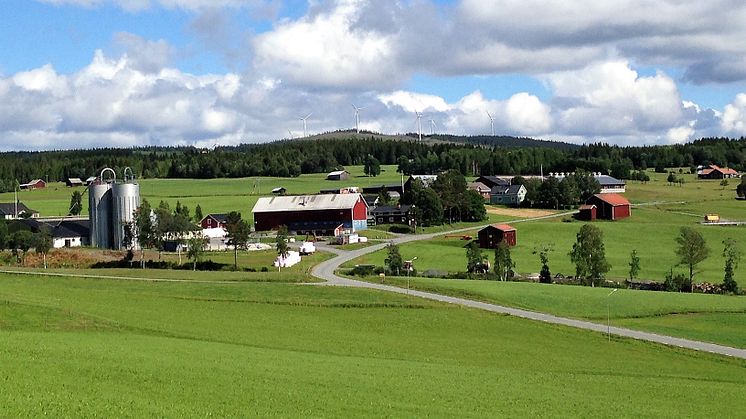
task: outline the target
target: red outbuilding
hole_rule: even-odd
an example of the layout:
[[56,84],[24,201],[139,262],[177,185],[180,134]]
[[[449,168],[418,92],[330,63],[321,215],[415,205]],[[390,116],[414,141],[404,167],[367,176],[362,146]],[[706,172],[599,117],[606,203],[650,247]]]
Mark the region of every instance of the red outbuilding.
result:
[[46,183],[44,180],[40,179],[36,179],[24,184],[20,184],[19,187],[20,189],[25,190],[42,189],[46,187]]
[[496,248],[500,242],[505,241],[510,246],[515,246],[517,241],[516,229],[509,225],[505,224],[494,224],[484,228],[478,232],[478,239],[480,248]]
[[592,196],[586,201],[586,205],[592,205],[596,206],[596,217],[599,219],[616,220],[628,217],[631,215],[631,205],[629,201],[621,195],[617,194],[608,194],[597,194]]
[[368,206],[360,193],[350,193],[348,194],[327,194],[300,196],[280,196],[259,198],[253,210],[255,231],[267,231],[276,229],[283,225],[287,226],[289,230],[302,233],[332,234],[341,223],[346,230],[355,231],[367,229],[367,220]]
[[586,204],[580,206],[578,214],[576,219],[587,221],[595,221],[597,216],[597,209],[596,205],[590,205]]

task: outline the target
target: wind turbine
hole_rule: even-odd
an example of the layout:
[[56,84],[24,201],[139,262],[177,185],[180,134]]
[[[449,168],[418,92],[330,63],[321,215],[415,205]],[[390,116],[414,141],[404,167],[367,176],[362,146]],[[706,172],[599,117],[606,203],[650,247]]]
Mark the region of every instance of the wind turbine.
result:
[[488,112],[490,111],[486,111],[487,114],[490,120],[491,128],[491,135],[493,136],[495,135],[494,126],[494,120],[493,116]]
[[422,141],[422,130],[421,119],[423,115],[421,112],[415,110],[415,112],[417,120],[417,124],[419,141]]
[[433,136],[436,128],[436,124],[434,120],[435,119],[431,119],[433,118],[429,119],[431,131],[430,135]]
[[313,113],[309,113],[307,116],[299,118],[302,122],[303,120],[303,135],[305,139],[308,136],[307,133],[307,120],[312,114]]
[[360,124],[359,111],[365,108],[363,107],[357,107],[356,105],[352,104],[352,106],[355,110],[355,115],[356,131],[359,135],[360,131]]
[[294,136],[291,130],[288,129],[288,132],[290,136],[290,139],[294,139]]

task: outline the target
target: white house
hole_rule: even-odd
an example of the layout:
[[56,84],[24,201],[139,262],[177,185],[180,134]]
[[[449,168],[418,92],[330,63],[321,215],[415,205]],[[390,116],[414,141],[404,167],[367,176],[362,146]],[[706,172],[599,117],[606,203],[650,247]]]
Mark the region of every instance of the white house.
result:
[[527,191],[524,185],[511,185],[509,186],[494,186],[490,193],[490,204],[518,205],[524,201]]

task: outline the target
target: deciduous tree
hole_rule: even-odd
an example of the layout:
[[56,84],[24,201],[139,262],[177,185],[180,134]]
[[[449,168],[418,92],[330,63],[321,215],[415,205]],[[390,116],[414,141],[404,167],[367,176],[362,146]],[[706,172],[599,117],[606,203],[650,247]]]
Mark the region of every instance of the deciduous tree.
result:
[[630,268],[629,273],[629,277],[631,281],[637,278],[640,270],[640,259],[637,253],[636,249],[633,249],[630,255],[630,259],[629,266]]
[[689,269],[689,281],[691,284],[691,291],[693,291],[693,278],[696,271],[696,266],[709,257],[710,250],[707,246],[704,238],[701,233],[691,227],[681,227],[680,234],[676,239],[678,246],[676,253],[679,258],[679,264],[684,265]]
[[237,269],[237,256],[239,249],[245,249],[249,240],[251,232],[250,227],[246,221],[242,219],[241,214],[235,211],[233,211],[226,215],[226,235],[227,239],[226,243],[234,248],[234,269]]
[[510,247],[504,240],[499,243],[495,250],[495,258],[494,271],[500,280],[504,281],[512,277],[513,271],[515,267],[515,264],[512,260]]
[[594,286],[600,284],[605,273],[609,272],[610,266],[606,259],[603,238],[603,233],[599,228],[591,224],[584,224],[576,235],[576,241],[570,253],[571,260],[576,265],[576,277],[585,283]]
[[738,242],[733,239],[729,238],[723,241],[724,248],[723,251],[723,256],[725,260],[724,273],[724,280],[722,286],[723,290],[733,293],[738,293],[738,285],[734,278],[734,272],[737,268],[742,255],[742,251],[738,246]]
[[403,260],[399,250],[399,246],[392,242],[386,247],[387,251],[387,256],[384,262],[386,266],[391,274],[400,275],[401,271],[403,267]]

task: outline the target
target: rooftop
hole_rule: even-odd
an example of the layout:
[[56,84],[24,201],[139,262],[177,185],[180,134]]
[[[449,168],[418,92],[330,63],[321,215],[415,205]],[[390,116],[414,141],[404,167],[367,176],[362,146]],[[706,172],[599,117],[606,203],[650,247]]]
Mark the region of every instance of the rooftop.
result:
[[630,202],[626,198],[621,195],[617,194],[610,194],[595,194],[594,196],[602,201],[607,203],[613,206],[626,205],[630,205]]
[[307,211],[333,209],[352,209],[358,201],[362,199],[361,194],[357,193],[350,194],[328,194],[312,195],[280,196],[259,198],[252,211],[254,213],[259,213],[285,211]]

